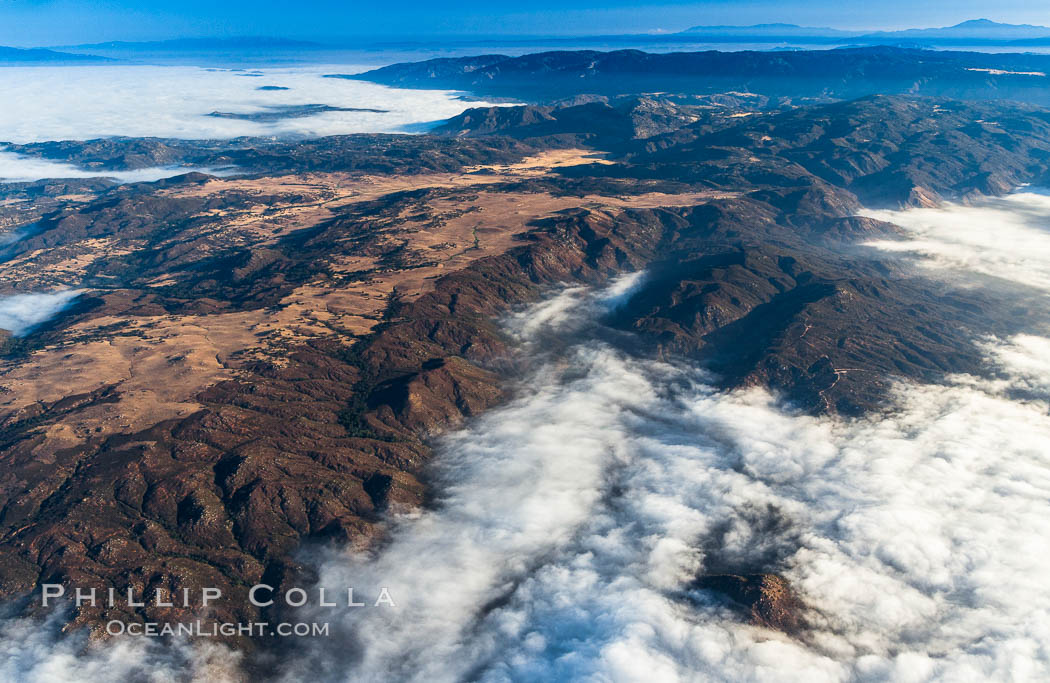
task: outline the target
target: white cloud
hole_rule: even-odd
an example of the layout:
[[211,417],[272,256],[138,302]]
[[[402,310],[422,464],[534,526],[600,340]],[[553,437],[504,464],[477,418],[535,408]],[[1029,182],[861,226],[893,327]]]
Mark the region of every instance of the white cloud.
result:
[[45,322],[65,308],[80,294],[82,290],[64,290],[50,293],[36,293],[20,294],[0,297],[0,329],[7,330],[15,336],[22,336],[38,325]]
[[[369,83],[321,77],[328,73],[350,73],[364,69],[344,65],[270,68],[242,71],[179,66],[6,67],[0,70],[0,86],[5,96],[5,106],[0,109],[0,140],[17,143],[116,136],[225,139],[241,136],[295,135],[323,135],[397,131],[414,124],[448,118],[481,103],[459,100],[453,92],[397,89]],[[323,104],[338,107],[384,109],[387,113],[355,112],[327,112],[320,115],[265,123],[206,116],[213,111],[244,113],[265,111],[268,106]],[[289,90],[267,91],[257,89],[265,85],[284,86]]]
[[0,680],[30,683],[124,683],[130,681],[157,683],[220,683],[245,680],[238,670],[241,656],[219,645],[199,642],[191,646],[182,641],[167,646],[156,639],[119,639],[102,642],[90,642],[85,631],[72,634],[62,632],[66,613],[57,610],[44,622],[27,618],[10,618],[0,621]]
[[924,266],[966,276],[975,273],[994,277],[1050,291],[1050,196],[1030,189],[1000,198],[981,199],[972,205],[946,204],[940,208],[913,208],[901,210],[865,211],[863,215],[896,224],[910,233],[907,239],[871,241],[867,245],[886,251],[917,254]]

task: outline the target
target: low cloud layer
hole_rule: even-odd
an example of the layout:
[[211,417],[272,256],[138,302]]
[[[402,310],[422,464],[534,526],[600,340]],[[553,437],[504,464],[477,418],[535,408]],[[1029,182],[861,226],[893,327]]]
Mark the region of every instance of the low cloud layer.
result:
[[[291,135],[321,135],[399,131],[406,127],[454,116],[468,107],[484,104],[464,102],[448,91],[401,90],[352,80],[323,78],[324,73],[363,70],[345,67],[290,67],[252,70],[209,69],[180,66],[81,66],[77,67],[6,67],[0,71],[0,86],[5,94],[5,105],[0,111],[0,140],[17,143],[57,140],[80,140],[111,136],[226,139],[241,136]],[[308,117],[262,122],[207,116],[210,112],[257,113],[275,107],[324,103],[334,107],[383,109],[385,113],[335,111]],[[266,85],[281,86],[288,90],[259,90]]]
[[122,182],[150,182],[196,171],[216,175],[228,175],[231,171],[227,169],[216,169],[181,167],[156,167],[125,171],[98,171],[84,170],[72,165],[40,158],[30,157],[13,153],[0,151],[0,183],[25,182],[53,178],[80,178],[103,177]]
[[873,241],[868,244],[881,250],[918,255],[923,266],[942,271],[941,275],[969,276],[976,273],[1044,290],[1050,291],[1050,194],[1029,190],[998,198],[986,198],[971,205],[947,204],[940,208],[928,208],[863,212],[866,216],[893,223],[905,229],[908,234],[907,239]]
[[66,307],[80,294],[80,290],[64,290],[59,292],[20,294],[0,297],[0,329],[7,330],[15,336],[22,336],[51,318]]

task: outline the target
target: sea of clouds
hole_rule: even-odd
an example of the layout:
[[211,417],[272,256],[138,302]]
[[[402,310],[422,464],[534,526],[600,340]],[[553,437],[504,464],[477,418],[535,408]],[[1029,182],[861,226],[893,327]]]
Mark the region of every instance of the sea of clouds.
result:
[[[326,73],[355,73],[365,68],[341,65],[228,69],[181,66],[81,66],[5,67],[0,70],[0,87],[6,95],[5,106],[0,109],[0,142],[27,143],[60,140],[84,140],[115,136],[196,139],[228,139],[243,136],[319,136],[339,134],[413,132],[425,130],[428,124],[454,116],[471,106],[486,106],[485,102],[466,102],[450,91],[397,89],[370,83],[323,77]],[[0,182],[28,181],[49,178],[111,177],[122,182],[152,181],[194,170],[221,175],[216,170],[169,167],[117,172],[91,172],[65,164],[0,151]],[[244,114],[272,112],[274,108],[309,104],[384,111],[333,111],[300,118],[260,121],[208,116],[213,112]],[[276,86],[285,90],[261,90],[261,86]]]
[[[394,608],[302,611],[298,617],[333,623],[330,638],[298,641],[273,671],[285,681],[518,681],[545,680],[648,681],[965,681],[1050,679],[1050,545],[1050,339],[1037,333],[981,340],[995,379],[955,375],[941,385],[899,383],[885,412],[854,419],[798,415],[762,389],[721,392],[693,365],[631,356],[601,321],[644,277],[634,274],[599,292],[574,287],[509,318],[506,330],[518,339],[524,372],[512,402],[439,439],[433,479],[435,500],[424,509],[392,513],[388,541],[370,553],[337,552],[318,557],[321,586],[370,596],[385,586],[398,605]],[[22,629],[17,649],[6,635],[6,675],[38,681],[79,680],[78,671],[130,670],[157,645],[125,641],[85,649],[74,640],[14,619],[4,629]],[[952,278],[967,272],[1007,277],[983,233],[1004,228],[984,207],[948,206],[940,214],[903,212],[893,219],[922,235],[922,248],[910,251],[931,268],[947,257]],[[796,638],[748,624],[717,595],[690,585],[703,572],[778,572],[787,578],[804,603],[807,626]],[[149,671],[158,676],[220,680],[238,674],[214,670],[215,653],[174,648]],[[1039,243],[1043,199],[1005,199],[1030,217],[1007,224],[1022,245]],[[1030,249],[1023,285],[1036,286],[1050,262],[1050,250]]]
[[[353,73],[364,69],[342,65],[262,68],[242,70],[173,66],[6,67],[0,70],[0,88],[5,94],[5,105],[0,111],[0,141],[23,143],[57,140],[80,140],[111,136],[225,139],[243,136],[322,135],[403,131],[407,127],[454,116],[470,106],[484,105],[463,101],[450,91],[397,89],[370,83],[322,77],[330,73]],[[206,116],[212,112],[253,113],[267,111],[268,107],[325,103],[336,107],[381,109],[387,112],[328,112],[309,117],[260,122]],[[260,86],[279,86],[288,90],[260,90]]]

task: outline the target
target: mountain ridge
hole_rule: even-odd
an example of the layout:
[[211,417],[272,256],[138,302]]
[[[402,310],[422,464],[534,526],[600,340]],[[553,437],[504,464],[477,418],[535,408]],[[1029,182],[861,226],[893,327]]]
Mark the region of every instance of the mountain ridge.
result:
[[677,33],[676,35],[687,34],[703,34],[725,36],[758,37],[764,36],[791,37],[847,37],[863,35],[865,31],[855,31],[822,27],[811,27],[788,23],[763,23],[745,26],[727,25],[701,25],[693,26]]
[[63,52],[45,48],[20,48],[0,46],[0,64],[37,64],[41,63],[52,64],[72,64],[110,62],[114,61],[108,58],[97,56]]
[[785,23],[765,23],[745,26],[723,25],[699,25],[688,28],[674,35],[707,35],[720,37],[785,39],[800,38],[827,39],[848,39],[852,41],[874,41],[887,39],[974,40],[1012,41],[1050,37],[1050,27],[1028,24],[1013,24],[998,22],[984,18],[963,21],[951,26],[876,31],[835,29],[830,27],[814,27]]
[[332,74],[328,76],[368,81],[401,88],[448,89],[468,91],[478,95],[524,98],[534,102],[550,101],[583,93],[610,96],[632,93],[671,93],[693,96],[737,91],[774,98],[773,105],[791,101],[826,101],[856,98],[873,94],[912,94],[976,100],[1007,99],[1050,105],[1050,94],[1040,76],[1050,72],[1050,55],[933,51],[887,46],[870,46],[831,50],[788,52],[702,52],[650,53],[637,50],[597,51],[548,51],[517,57],[486,55],[464,58],[443,58],[393,65],[357,74]]
[[151,41],[107,41],[103,42],[56,46],[52,49],[124,49],[128,50],[143,49],[170,49],[179,50],[184,49],[267,48],[318,48],[324,46],[319,42],[264,36],[241,36],[239,37],[211,38],[207,37],[195,38],[181,38]]

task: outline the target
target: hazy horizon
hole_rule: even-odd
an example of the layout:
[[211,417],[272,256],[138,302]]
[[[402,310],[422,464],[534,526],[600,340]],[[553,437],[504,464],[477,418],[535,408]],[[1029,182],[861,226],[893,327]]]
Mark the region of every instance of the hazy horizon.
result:
[[304,3],[302,11],[290,17],[282,3],[235,1],[219,5],[192,0],[178,3],[167,0],[145,4],[129,0],[106,0],[99,2],[29,0],[25,3],[0,3],[0,45],[19,47],[54,47],[118,41],[131,42],[202,38],[263,37],[332,42],[379,42],[387,40],[441,40],[534,38],[679,32],[696,25],[749,25],[775,23],[845,30],[876,31],[950,26],[979,17],[1010,24],[1046,24],[1050,19],[1026,1],[1005,0],[990,14],[986,4],[974,1],[926,3],[920,6],[900,0],[866,8],[823,0],[813,2],[761,0],[730,2],[724,0],[631,2],[582,0],[567,5],[546,0],[531,3],[467,2],[446,5],[409,1],[395,14],[381,8],[320,0]]

